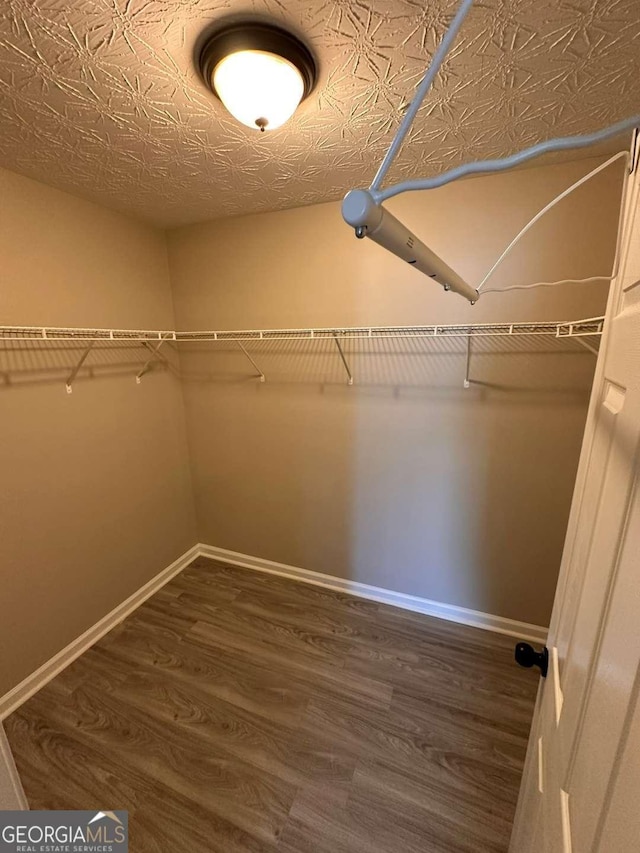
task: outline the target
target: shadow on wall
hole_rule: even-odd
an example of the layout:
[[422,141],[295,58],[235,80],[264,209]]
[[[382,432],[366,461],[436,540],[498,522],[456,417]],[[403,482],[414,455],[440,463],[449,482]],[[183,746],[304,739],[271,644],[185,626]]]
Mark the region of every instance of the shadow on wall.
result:
[[134,378],[160,369],[170,371],[178,376],[178,355],[169,342],[165,343],[162,352],[154,353],[150,347],[138,342],[98,342],[89,348],[89,341],[15,341],[5,340],[0,342],[0,392],[29,385],[50,384],[60,384],[62,392],[69,379],[74,387],[87,380],[119,376]]
[[343,340],[344,351],[355,381],[351,388],[333,340],[252,342],[246,347],[267,380],[262,384],[247,357],[231,342],[187,345],[180,355],[191,437],[201,542],[415,595],[538,624],[548,622],[596,358],[574,340],[526,336],[515,338],[477,338],[472,341],[469,390],[463,388],[466,365],[466,338]]
[[[537,624],[548,621],[596,358],[574,339],[530,335],[472,338],[468,389],[463,388],[467,362],[467,338],[344,339],[341,345],[355,385],[348,387],[346,370],[334,341],[265,341],[243,344],[267,380],[262,384],[252,363],[234,342],[183,344],[179,352],[167,342],[160,361],[147,346],[131,342],[97,343],[73,381],[82,394],[82,383],[117,376],[128,383],[143,370],[169,372],[182,379],[189,419],[200,540],[206,543],[374,585]],[[3,341],[0,345],[0,390],[6,392],[35,383],[60,383],[60,392],[86,349],[86,342]]]
[[197,542],[180,383],[162,366],[136,384],[135,377],[144,365],[146,348],[119,345],[91,350],[92,361],[79,373],[70,396],[64,386],[86,345],[80,342],[1,342],[0,347],[0,421],[3,430],[0,445],[0,565],[3,569],[0,623],[4,632],[0,650],[0,695],[5,693],[112,610]]
[[[467,375],[467,340],[466,336],[433,338],[427,336],[411,338],[341,338],[340,343],[346,364],[332,339],[242,342],[246,355],[237,343],[228,341],[181,345],[181,376],[190,382],[240,382],[259,377],[261,372],[268,383],[343,384],[353,375],[354,384],[368,386],[393,386],[399,393],[402,388],[453,388],[462,386]],[[585,350],[577,339],[538,335],[473,336],[470,343],[468,380],[475,388],[584,394],[592,380],[595,355]]]
[[167,370],[185,381],[198,382],[244,383],[263,376],[265,381],[278,384],[296,383],[326,385],[353,383],[364,386],[391,386],[397,395],[407,388],[456,388],[468,380],[471,389],[554,393],[582,395],[589,386],[593,372],[594,355],[586,352],[577,339],[530,335],[509,337],[472,337],[421,338],[340,339],[340,350],[331,339],[242,342],[242,348],[235,342],[208,342],[204,344],[181,344],[180,354],[174,342],[165,342],[161,353],[149,342],[101,342],[91,345],[84,341],[0,341],[0,388],[6,389],[24,384],[75,381],[121,375],[139,377],[158,369]]

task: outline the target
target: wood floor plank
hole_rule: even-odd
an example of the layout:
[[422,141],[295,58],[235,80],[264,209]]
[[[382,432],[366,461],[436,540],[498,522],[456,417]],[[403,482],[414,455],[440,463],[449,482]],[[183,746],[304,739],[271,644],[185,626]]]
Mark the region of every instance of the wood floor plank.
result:
[[[254,662],[252,658],[234,655],[228,651],[187,641],[177,643],[166,637],[151,637],[137,626],[123,632],[116,643],[105,646],[101,644],[86,654],[107,660],[106,666],[113,670],[126,672],[137,671],[144,667],[152,669],[169,684],[196,684],[212,698],[220,700],[286,725],[292,725],[299,721],[308,703],[308,696],[291,677],[288,668],[268,670]],[[390,691],[386,697],[386,705],[390,705]],[[96,668],[101,669],[98,661]]]
[[[513,798],[507,805],[497,797],[491,802],[487,802],[487,786],[498,773],[502,784],[505,772],[496,768],[491,774],[481,763],[452,751],[434,755],[426,773],[424,766],[416,767],[411,763],[406,763],[399,767],[368,757],[361,759],[354,774],[355,785],[375,786],[382,791],[425,812],[425,820],[431,821],[434,815],[454,825],[464,823],[479,848],[501,847],[509,832],[512,820]],[[514,774],[511,779],[511,783],[517,782],[518,775]]]
[[409,853],[422,853],[425,849],[439,853],[506,853],[507,848],[503,838],[491,841],[486,835],[479,835],[475,822],[462,819],[462,813],[457,813],[455,821],[434,808],[426,808],[430,804],[418,805],[415,800],[399,796],[384,784],[384,779],[365,773],[355,776],[349,798],[348,809],[365,831],[377,840],[384,839],[384,849],[403,849]]
[[281,720],[259,715],[212,697],[193,683],[168,684],[162,674],[146,668],[111,686],[111,697],[125,707],[131,707],[169,729],[179,730],[189,744],[205,752],[232,757],[291,784],[296,787],[319,782],[329,783],[348,781],[353,777],[356,762],[355,758],[340,750],[331,750],[322,739],[307,738],[299,733],[299,719],[286,726]]
[[128,808],[134,853],[380,853],[506,853],[536,689],[535,678],[514,666],[511,638],[403,611],[327,589],[199,558],[4,722],[32,808]]
[[241,584],[242,591],[274,591],[285,600],[303,600],[309,602],[326,602],[335,612],[376,614],[381,606],[376,602],[356,597],[352,595],[312,584],[298,582],[269,573],[265,573],[224,563],[216,560],[205,558],[197,558],[186,571],[197,566],[207,577],[216,579],[216,584]]
[[164,787],[190,800],[195,808],[204,808],[262,842],[274,843],[283,827],[296,793],[296,787],[266,772],[260,771],[211,744],[206,749],[179,726],[168,726],[130,705],[125,706],[113,691],[94,690],[90,685],[83,685],[70,698],[63,694],[56,696],[53,689],[49,689],[49,696],[37,695],[30,702],[42,715],[47,714],[53,725],[73,728],[77,740],[105,751],[130,768],[162,783]]
[[382,705],[386,707],[391,703],[392,685],[356,673],[344,674],[344,659],[339,655],[332,656],[319,650],[307,652],[304,642],[290,643],[272,641],[267,637],[235,628],[233,619],[226,619],[222,624],[214,626],[206,623],[197,623],[189,633],[188,640],[205,649],[216,649],[221,653],[231,652],[245,654],[260,662],[265,669],[284,667],[295,672],[297,682],[305,682],[311,685],[320,684],[339,693],[357,695],[360,701],[378,706]]
[[508,745],[522,745],[526,746],[530,724],[530,709],[527,715],[522,703],[519,699],[507,706],[500,714],[496,714],[496,704],[484,695],[478,696],[470,692],[465,697],[465,702],[456,701],[451,691],[426,690],[420,689],[417,692],[395,688],[390,711],[398,719],[421,721],[430,727],[454,727],[460,739],[482,736],[488,738],[495,744]]
[[[352,648],[351,641],[311,630],[305,624],[291,625],[245,612],[229,606],[217,608],[214,622],[209,619],[196,621],[191,633],[198,633],[204,624],[204,634],[213,632],[221,634],[225,631],[229,634],[242,638],[245,643],[249,641],[273,649],[279,654],[302,655],[321,659],[335,666],[342,666],[345,658]],[[192,597],[180,596],[173,609],[179,609],[181,603],[189,617],[195,620],[199,605]]]
[[354,779],[346,804],[335,803],[331,798],[324,800],[306,792],[302,793],[292,807],[289,820],[282,835],[278,849],[284,853],[395,853],[399,850],[408,853],[506,853],[506,846],[502,839],[495,843],[479,836],[466,825],[450,822],[436,812],[426,810],[380,786],[365,776]]
[[316,587],[280,580],[282,586],[275,588],[268,584],[264,576],[260,576],[258,589],[248,588],[240,591],[229,609],[271,621],[274,625],[298,627],[303,624],[314,633],[351,640],[350,656],[362,657],[365,661],[370,659],[412,664],[423,663],[423,672],[433,675],[440,669],[447,677],[466,678],[470,688],[485,682],[492,695],[507,683],[510,697],[518,687],[528,706],[532,693],[530,680],[522,679],[520,671],[508,666],[495,673],[496,655],[510,666],[513,656],[513,644],[510,638],[491,633],[489,642],[482,640],[487,631],[467,627],[461,636],[459,626],[385,606],[383,619],[375,619],[381,605],[371,603],[375,609],[336,611],[332,597],[340,594],[327,590],[319,590],[323,595],[319,601]]
[[371,758],[401,770],[408,765],[426,775],[439,777],[441,766],[450,766],[457,757],[459,772],[465,771],[471,775],[471,779],[493,787],[493,801],[513,803],[518,791],[518,779],[522,769],[527,742],[502,748],[490,736],[480,733],[476,736],[461,734],[454,720],[429,721],[419,727],[388,711],[354,712],[353,707],[334,701],[322,701],[312,700],[302,726],[306,731],[317,738],[322,735],[351,755]]
[[[498,695],[507,695],[510,701],[519,697],[528,713],[535,687],[517,671],[505,675],[504,669],[510,670],[513,659],[513,646],[504,644],[490,653],[478,652],[474,644],[459,643],[456,647],[448,646],[432,633],[408,636],[406,632],[389,626],[386,619],[357,614],[337,615],[327,606],[307,606],[298,602],[280,602],[278,595],[272,592],[259,594],[242,592],[228,607],[228,611],[267,621],[284,632],[303,623],[316,635],[348,641],[343,648],[346,670],[389,682],[394,686],[413,688],[423,683],[430,690],[447,688],[458,697],[461,692],[471,691],[479,696],[483,692],[492,703]],[[496,661],[501,661],[503,665],[496,668]],[[182,597],[174,603],[177,608]]]
[[156,779],[135,771],[108,752],[93,748],[70,732],[63,731],[31,707],[27,716],[18,711],[10,719],[11,742],[18,761],[18,768],[32,809],[121,809],[129,811],[130,850],[134,853],[163,853],[186,850],[201,853],[273,853],[277,847],[261,842],[199,805],[196,812],[192,800],[168,788]]

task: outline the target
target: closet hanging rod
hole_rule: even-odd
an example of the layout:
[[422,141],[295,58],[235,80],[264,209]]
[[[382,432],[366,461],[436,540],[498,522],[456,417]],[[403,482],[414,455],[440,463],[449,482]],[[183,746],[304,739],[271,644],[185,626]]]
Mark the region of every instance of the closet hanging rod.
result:
[[574,337],[597,336],[602,334],[604,317],[596,317],[576,321],[475,324],[438,324],[425,326],[331,327],[325,328],[199,331],[108,329],[68,327],[0,326],[0,341],[74,341],[133,342],[172,341],[178,343],[216,341],[330,340],[342,339],[455,337],[488,336],[551,335],[557,337]]

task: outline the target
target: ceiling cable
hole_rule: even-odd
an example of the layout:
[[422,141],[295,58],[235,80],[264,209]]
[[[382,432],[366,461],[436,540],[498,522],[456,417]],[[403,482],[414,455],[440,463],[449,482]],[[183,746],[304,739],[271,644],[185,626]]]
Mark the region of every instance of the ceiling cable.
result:
[[581,279],[565,279],[549,282],[539,282],[523,285],[514,285],[503,288],[490,288],[483,291],[483,295],[491,293],[502,293],[514,290],[526,290],[541,287],[550,287],[558,285],[571,284],[583,284],[601,281],[611,281],[615,276],[612,275],[608,276],[594,276]]
[[[493,275],[499,266],[506,258],[515,246],[526,233],[548,212],[557,204],[574,191],[613,163],[620,159],[629,160],[629,152],[623,151],[616,154],[589,172],[559,194],[536,214],[518,233],[509,244],[486,274],[478,286],[477,291],[481,291],[485,284]],[[522,289],[521,285],[508,288],[509,289]],[[542,283],[535,286],[545,286],[552,283]]]

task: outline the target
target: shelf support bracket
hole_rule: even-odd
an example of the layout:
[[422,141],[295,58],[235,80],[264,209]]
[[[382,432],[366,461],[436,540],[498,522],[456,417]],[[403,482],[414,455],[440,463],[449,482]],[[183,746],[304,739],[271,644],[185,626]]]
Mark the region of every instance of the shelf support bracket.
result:
[[465,378],[462,386],[466,389],[470,389],[470,371],[471,349],[471,337],[468,333],[466,341],[466,355]]
[[343,349],[336,332],[334,332],[333,336],[341,359],[348,377],[348,382],[346,383],[350,386],[353,385],[354,380],[348,363],[345,356]]
[[253,358],[246,349],[240,341],[236,340],[237,345],[243,353],[250,362],[257,372],[260,382],[264,383],[266,380],[264,373],[260,369]]
[[67,394],[71,394],[73,390],[72,385],[77,375],[95,344],[95,341],[91,341],[83,352],[80,358],[67,379],[65,385]]
[[150,351],[151,355],[138,373],[135,378],[136,384],[140,384],[143,376],[150,370],[152,362],[157,359],[166,365],[167,362],[163,355],[159,352],[166,340],[164,337],[154,348],[148,341],[142,341],[143,345]]
[[582,337],[576,336],[572,336],[581,346],[595,355],[598,356],[599,352],[597,348],[594,347],[583,339]]

